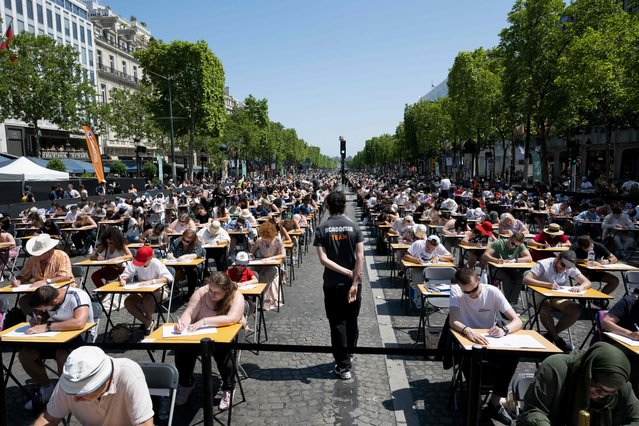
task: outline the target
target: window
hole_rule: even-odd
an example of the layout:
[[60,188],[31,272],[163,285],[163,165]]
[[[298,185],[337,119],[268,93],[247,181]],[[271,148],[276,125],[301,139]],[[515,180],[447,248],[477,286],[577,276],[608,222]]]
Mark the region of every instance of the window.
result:
[[83,47],[82,50],[82,64],[86,66],[87,64],[87,53],[86,48]]
[[93,51],[94,50],[90,50],[92,49],[88,50],[88,56],[89,66],[92,67],[94,66]]
[[4,0],[5,8],[7,10],[12,10],[12,0]]
[[64,21],[64,31],[66,36],[69,37],[70,37],[70,22],[68,18],[65,18]]
[[90,71],[90,78],[91,82],[94,82],[95,80],[95,75],[93,71]]
[[36,6],[37,10],[37,15],[39,24],[40,23],[44,23],[44,16],[43,7],[41,4],[37,4]]
[[78,40],[78,27],[76,22],[73,22],[72,25],[73,34],[73,38],[74,40]]
[[91,31],[87,31],[87,41],[89,46],[92,46],[92,35]]
[[31,34],[35,34],[35,29],[34,25],[30,24],[28,26],[28,32],[33,33]]
[[105,84],[101,84],[101,88],[100,91],[102,103],[105,104],[107,103],[107,89]]
[[137,66],[133,66],[133,77],[136,82],[137,82],[138,78],[138,70]]
[[20,33],[24,32],[24,22],[21,20],[17,20],[17,32],[15,33]]
[[16,3],[16,10],[17,14],[23,15],[22,14],[24,13],[23,10],[22,0],[17,0]]
[[63,32],[62,31],[62,23],[61,16],[60,14],[56,14],[56,31],[59,33]]
[[109,64],[111,72],[114,73],[115,71],[115,65],[114,56],[110,55],[109,58]]
[[127,65],[126,61],[122,61],[122,73],[125,77],[127,74]]
[[102,51],[98,50],[97,53],[97,59],[98,67],[101,68],[103,64],[102,55]]
[[62,45],[63,44],[63,40],[62,37],[58,36],[57,38],[57,42]]
[[33,1],[31,0],[27,0],[27,17],[30,19],[34,19],[33,5]]
[[47,9],[47,25],[49,29],[53,29],[53,13],[51,9]]
[[39,26],[38,29],[38,35],[44,36],[45,33],[44,28]]
[[85,43],[85,27],[81,25],[80,28],[80,41],[83,43]]

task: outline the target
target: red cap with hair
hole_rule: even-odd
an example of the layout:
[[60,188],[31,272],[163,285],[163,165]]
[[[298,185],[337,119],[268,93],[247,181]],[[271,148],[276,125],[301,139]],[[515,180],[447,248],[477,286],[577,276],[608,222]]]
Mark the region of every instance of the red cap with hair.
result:
[[134,259],[133,260],[133,264],[137,266],[142,266],[150,259],[154,256],[154,252],[152,247],[144,245],[137,251]]

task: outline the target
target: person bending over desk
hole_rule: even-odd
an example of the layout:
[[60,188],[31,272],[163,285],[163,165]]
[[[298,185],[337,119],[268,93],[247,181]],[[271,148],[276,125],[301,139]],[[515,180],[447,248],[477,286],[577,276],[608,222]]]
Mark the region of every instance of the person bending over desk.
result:
[[[464,267],[458,270],[455,275],[458,286],[451,286],[449,322],[451,328],[475,343],[482,345],[488,345],[486,338],[474,329],[488,329],[490,337],[501,337],[521,329],[522,322],[499,289],[493,286],[480,284],[479,279],[472,269]],[[489,352],[487,356],[488,366],[486,377],[491,377],[493,381],[492,393],[487,410],[491,417],[509,426],[512,420],[506,409],[501,404],[501,398],[507,396],[509,384],[517,367],[518,359],[494,352]],[[502,326],[498,325],[501,321],[501,314],[510,322]],[[468,378],[469,367],[467,362],[463,370]]]
[[620,350],[605,342],[598,342],[586,351],[576,351],[570,354],[556,354],[547,358],[540,364],[534,379],[525,396],[523,413],[517,421],[517,426],[540,426],[561,425],[578,426],[579,422],[579,412],[584,409],[590,413],[590,424],[600,426],[639,425],[639,402],[635,396],[629,382],[630,366],[627,358]]
[[[524,263],[531,262],[532,258],[524,243],[525,235],[517,231],[507,239],[499,239],[490,244],[482,256],[482,260],[499,264],[508,263]],[[494,274],[493,278],[501,281],[503,291],[509,303],[516,304],[522,287],[522,283],[523,275],[520,269],[500,269]]]
[[[540,260],[523,279],[524,284],[556,290],[561,286],[569,285],[569,278],[575,279],[579,285],[571,288],[571,291],[580,292],[591,288],[591,283],[575,266],[577,257],[573,251],[561,252],[554,258]],[[581,309],[578,303],[565,299],[551,299],[553,300],[536,301],[539,318],[547,331],[543,336],[565,352],[573,351],[573,347],[562,339],[559,334],[574,324],[580,317]],[[551,314],[553,308],[562,312],[559,321],[555,324]]]

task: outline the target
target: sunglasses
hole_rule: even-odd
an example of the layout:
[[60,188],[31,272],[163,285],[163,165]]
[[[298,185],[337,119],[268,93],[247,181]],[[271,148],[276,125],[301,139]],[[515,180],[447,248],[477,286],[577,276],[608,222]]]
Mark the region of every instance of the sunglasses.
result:
[[182,241],[187,244],[189,244],[194,240],[189,240],[183,239]]
[[478,283],[473,289],[466,291],[467,290],[462,290],[463,293],[469,295],[474,293],[479,289],[480,283]]

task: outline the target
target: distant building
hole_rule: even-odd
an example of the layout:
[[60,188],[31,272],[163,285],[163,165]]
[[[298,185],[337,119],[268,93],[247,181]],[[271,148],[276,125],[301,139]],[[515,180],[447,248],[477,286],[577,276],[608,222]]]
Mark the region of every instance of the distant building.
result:
[[[75,0],[5,0],[0,3],[1,29],[3,36],[10,24],[16,35],[26,31],[39,35],[47,35],[61,44],[72,46],[78,51],[78,62],[86,72],[86,76],[91,82],[96,83],[95,50],[93,35],[93,25],[90,21],[87,8],[83,2]],[[86,158],[85,152],[79,148],[84,142],[84,136],[60,129],[51,123],[40,121],[40,140],[43,158],[51,158],[66,155],[76,158]],[[30,128],[23,122],[10,119],[0,124],[0,152],[16,155],[32,155],[35,142],[34,129]]]
[[225,86],[224,90],[225,108],[227,114],[232,112],[234,109],[239,108],[244,109],[247,107],[246,106],[243,102],[236,99],[232,96],[230,95],[230,91],[228,86]]
[[448,96],[448,92],[447,79],[435,86],[426,94],[419,99],[421,100],[425,100],[433,102],[437,100]]

